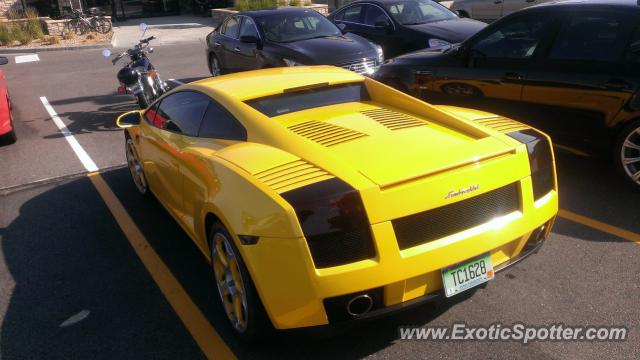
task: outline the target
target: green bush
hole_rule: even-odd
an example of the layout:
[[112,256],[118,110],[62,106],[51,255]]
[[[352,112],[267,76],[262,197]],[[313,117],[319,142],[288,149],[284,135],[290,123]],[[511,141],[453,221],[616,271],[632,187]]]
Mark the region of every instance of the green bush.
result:
[[239,11],[261,10],[262,9],[273,9],[277,8],[278,0],[235,0],[235,9]]
[[34,39],[25,27],[21,26],[15,26],[12,31],[14,40],[15,40],[19,41],[22,45],[26,45],[30,43]]
[[11,30],[10,30],[8,26],[4,24],[0,24],[0,43],[2,43],[2,45],[9,45],[14,41]]

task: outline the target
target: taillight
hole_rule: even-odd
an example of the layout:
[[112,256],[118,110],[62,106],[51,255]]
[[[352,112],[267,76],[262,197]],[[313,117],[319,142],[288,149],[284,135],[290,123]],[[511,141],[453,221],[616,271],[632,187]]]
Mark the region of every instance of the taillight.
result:
[[280,194],[294,209],[305,236],[316,268],[323,268],[341,265],[375,257],[375,252],[369,222],[359,192],[341,180],[335,178],[306,186]]
[[527,130],[516,131],[506,134],[509,136],[523,143],[527,146],[534,196],[535,201],[547,194],[552,190],[556,188],[551,144],[547,136],[533,129],[525,129]]

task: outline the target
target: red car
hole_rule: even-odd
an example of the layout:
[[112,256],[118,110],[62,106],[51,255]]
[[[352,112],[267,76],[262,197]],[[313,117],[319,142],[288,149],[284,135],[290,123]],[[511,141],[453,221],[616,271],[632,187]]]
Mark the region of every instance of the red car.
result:
[[[11,107],[8,90],[5,83],[4,78],[5,78],[4,74],[0,69],[0,142],[5,143],[12,143],[16,141],[16,137],[13,125],[13,121],[11,111]],[[5,57],[0,57],[0,65],[8,64],[8,59]]]

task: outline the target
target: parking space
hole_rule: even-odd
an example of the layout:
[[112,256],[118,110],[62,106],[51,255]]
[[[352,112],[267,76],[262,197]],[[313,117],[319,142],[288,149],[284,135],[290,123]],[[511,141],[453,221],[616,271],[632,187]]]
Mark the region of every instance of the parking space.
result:
[[[636,280],[640,265],[640,193],[623,184],[606,160],[556,151],[562,211],[550,238],[538,254],[496,276],[496,280],[476,291],[380,319],[357,324],[334,333],[278,332],[263,343],[250,347],[236,341],[220,307],[209,266],[201,252],[157,201],[144,199],[137,194],[125,165],[122,130],[115,128],[115,116],[136,106],[131,96],[116,94],[115,68],[97,50],[41,53],[39,62],[12,64],[4,68],[13,98],[18,142],[0,149],[0,357],[4,359],[45,358],[49,359],[126,358],[136,359],[262,358],[478,358],[560,358],[567,359],[628,358],[640,353],[640,283]],[[398,326],[414,325],[448,326],[457,322],[481,325],[505,323],[592,325],[624,325],[630,332],[625,342],[543,342],[524,345],[514,342],[399,341]],[[202,45],[198,41],[158,46],[151,59],[162,76],[188,82],[209,75]],[[44,97],[100,171],[99,180],[91,178],[40,99]]]

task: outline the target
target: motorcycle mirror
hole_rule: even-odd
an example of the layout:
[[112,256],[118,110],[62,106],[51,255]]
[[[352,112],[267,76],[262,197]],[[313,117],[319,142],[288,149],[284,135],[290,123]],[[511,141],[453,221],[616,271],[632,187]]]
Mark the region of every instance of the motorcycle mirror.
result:
[[102,51],[102,55],[105,57],[109,57],[111,55],[111,51],[109,49],[105,49]]
[[146,23],[140,23],[139,27],[141,32],[142,30],[143,32],[147,30],[147,26],[148,27]]
[[154,49],[153,48],[149,48],[148,51],[149,53],[153,53],[154,51]]

